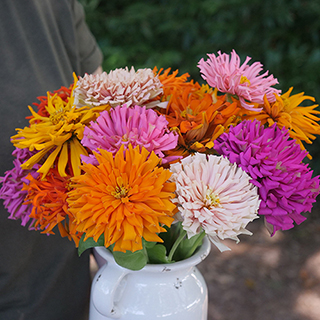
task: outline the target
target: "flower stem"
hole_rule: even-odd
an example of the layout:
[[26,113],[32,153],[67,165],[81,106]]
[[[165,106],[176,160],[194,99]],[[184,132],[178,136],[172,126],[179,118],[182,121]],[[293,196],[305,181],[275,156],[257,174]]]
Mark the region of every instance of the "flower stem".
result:
[[187,233],[186,231],[182,229],[179,236],[174,243],[169,253],[168,260],[171,261],[172,261],[173,256],[176,250],[183,239]]

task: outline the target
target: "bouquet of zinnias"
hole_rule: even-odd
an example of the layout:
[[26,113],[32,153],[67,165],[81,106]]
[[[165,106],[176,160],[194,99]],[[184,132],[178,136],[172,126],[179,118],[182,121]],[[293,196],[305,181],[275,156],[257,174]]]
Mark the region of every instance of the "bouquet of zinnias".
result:
[[312,170],[303,161],[305,157],[312,158],[305,149],[304,143],[310,144],[320,132],[317,104],[300,105],[305,101],[314,102],[314,98],[300,94],[291,94],[292,88],[284,94],[273,87],[278,81],[267,72],[260,74],[263,66],[258,61],[249,66],[249,58],[242,64],[234,50],[230,55],[222,53],[208,55],[208,60],[201,59],[198,64],[205,85],[189,79],[189,74],[178,75],[178,71],[152,69],[118,69],[99,75],[86,75],[80,78],[74,77],[74,83],[68,88],[64,87],[39,99],[36,110],[30,106],[29,127],[19,128],[11,140],[15,147],[13,169],[4,174],[0,193],[11,219],[21,219],[22,225],[51,235],[58,229],[61,235],[73,239],[80,253],[93,246],[104,246],[110,250],[119,264],[131,269],[139,269],[148,263],[169,263],[187,258],[195,252],[206,235],[222,251],[228,249],[222,240],[231,239],[238,241],[239,234],[251,234],[246,228],[249,222],[262,215],[272,235],[278,230],[286,230],[306,220],[302,213],[310,211],[319,193],[319,177],[312,177]]

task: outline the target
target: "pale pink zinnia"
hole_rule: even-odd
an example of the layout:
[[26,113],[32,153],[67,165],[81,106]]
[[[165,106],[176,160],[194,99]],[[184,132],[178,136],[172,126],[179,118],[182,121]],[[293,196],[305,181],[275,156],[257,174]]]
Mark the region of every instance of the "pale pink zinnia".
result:
[[245,229],[248,223],[257,218],[257,212],[260,202],[256,186],[250,183],[250,176],[236,165],[230,163],[228,159],[221,156],[209,155],[197,153],[182,159],[179,163],[171,164],[170,169],[173,173],[171,180],[176,183],[176,192],[177,198],[172,201],[176,202],[179,212],[177,215],[177,220],[182,220],[183,227],[187,232],[189,238],[203,231],[203,229],[210,239],[217,247],[221,251],[230,250],[227,246],[219,241],[229,238],[239,242],[238,235],[243,234],[251,235],[251,232]]
[[[82,145],[93,151],[99,152],[99,149],[103,149],[116,155],[122,144],[127,149],[130,143],[133,147],[140,146],[145,148],[150,152],[154,152],[158,157],[162,158],[163,163],[179,158],[165,157],[163,152],[175,148],[178,142],[178,134],[172,131],[170,132],[167,126],[168,122],[164,115],[158,115],[153,109],[146,109],[146,107],[134,106],[134,108],[128,108],[125,106],[119,106],[109,111],[103,111],[95,122],[91,122],[89,127],[84,128],[84,135],[82,141]],[[95,163],[95,158],[93,154],[88,157],[82,156],[83,161],[89,163]]]
[[112,107],[125,104],[129,107],[135,105],[145,105],[148,109],[157,105],[161,106],[160,101],[153,101],[158,95],[163,93],[162,83],[150,68],[136,70],[132,67],[129,72],[128,68],[122,69],[122,68],[113,70],[108,73],[104,72],[101,74],[87,74],[82,78],[80,76],[74,91],[75,103],[76,107],[89,106],[110,105]]
[[264,103],[263,99],[265,94],[269,102],[275,102],[275,94],[279,95],[282,91],[271,87],[279,82],[271,75],[268,76],[268,71],[262,74],[258,74],[262,71],[263,66],[260,62],[256,62],[249,66],[248,63],[251,58],[247,56],[244,63],[240,66],[240,58],[233,49],[231,53],[231,57],[227,54],[219,52],[217,57],[213,54],[208,54],[209,59],[205,62],[203,58],[197,63],[203,78],[211,86],[218,89],[221,93],[227,93],[238,97],[241,104],[245,109],[258,111],[258,109],[253,107],[253,103],[263,104]]

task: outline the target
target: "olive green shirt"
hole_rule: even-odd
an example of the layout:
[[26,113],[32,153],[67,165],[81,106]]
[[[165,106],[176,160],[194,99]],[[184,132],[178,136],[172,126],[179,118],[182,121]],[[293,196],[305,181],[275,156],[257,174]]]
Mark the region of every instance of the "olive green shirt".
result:
[[[15,134],[15,128],[29,125],[25,117],[31,115],[27,106],[37,101],[36,97],[46,95],[46,91],[52,91],[71,84],[73,80],[72,73],[79,75],[95,71],[102,62],[102,54],[86,24],[82,6],[75,0],[1,0],[0,13],[0,176],[13,167],[11,153],[14,149],[9,138]],[[35,231],[30,231],[25,227],[20,226],[20,221],[9,220],[7,213],[0,202],[0,320],[82,320],[88,304],[90,283],[89,264],[89,253],[79,258],[73,242],[59,236],[59,231],[54,235],[48,236]]]

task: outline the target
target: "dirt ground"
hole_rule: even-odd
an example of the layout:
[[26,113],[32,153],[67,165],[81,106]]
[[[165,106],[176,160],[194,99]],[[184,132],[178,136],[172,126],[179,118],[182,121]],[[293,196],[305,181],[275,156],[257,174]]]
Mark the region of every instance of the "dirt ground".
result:
[[[311,214],[307,215],[308,219],[299,226],[284,232],[279,231],[271,238],[263,223],[263,219],[254,220],[247,228],[253,232],[252,236],[240,236],[240,244],[228,240],[228,245],[232,250],[221,254],[213,245],[209,255],[198,267],[205,279],[208,287],[209,297],[209,307],[208,320],[320,320],[320,205],[316,206]],[[96,267],[93,263],[92,270],[94,274]]]
[[316,206],[311,214],[307,215],[308,219],[299,226],[287,231],[277,232],[275,236],[271,238],[264,225],[262,219],[256,220],[247,227],[253,232],[253,236],[240,236],[241,243],[228,242],[232,251],[221,253],[213,247],[208,257],[198,267],[206,280],[209,293],[209,313],[208,320],[320,320],[320,205]]

